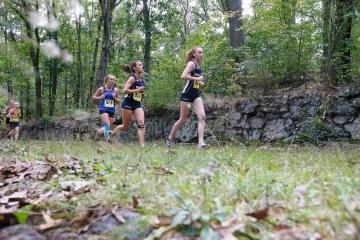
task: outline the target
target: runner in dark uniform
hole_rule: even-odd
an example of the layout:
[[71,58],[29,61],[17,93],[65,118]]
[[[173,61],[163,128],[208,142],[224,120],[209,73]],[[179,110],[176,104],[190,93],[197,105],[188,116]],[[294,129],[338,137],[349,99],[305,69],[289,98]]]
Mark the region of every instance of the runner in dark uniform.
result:
[[176,134],[178,130],[188,119],[191,107],[193,107],[195,111],[198,118],[198,148],[202,148],[206,147],[204,140],[205,122],[206,116],[202,99],[200,95],[200,86],[204,85],[204,80],[200,66],[202,60],[203,52],[202,48],[198,47],[195,47],[187,52],[186,66],[181,76],[181,79],[186,81],[186,84],[181,94],[180,101],[181,99],[180,112],[180,118],[173,126],[169,136],[166,139],[166,143],[167,147],[170,147],[174,141]]
[[124,71],[131,73],[130,77],[125,84],[123,92],[126,94],[121,106],[122,106],[121,113],[122,111],[122,124],[116,127],[112,133],[111,132],[111,137],[115,136],[119,133],[127,130],[131,122],[131,117],[134,116],[135,118],[138,130],[138,136],[141,147],[144,147],[145,141],[144,109],[141,104],[144,94],[145,87],[145,83],[142,77],[144,70],[141,61],[135,61],[130,65],[123,65],[121,66]]
[[99,112],[102,122],[102,126],[97,131],[98,135],[103,133],[106,140],[110,139],[109,138],[109,133],[115,119],[115,104],[120,103],[119,93],[118,89],[114,87],[116,78],[112,75],[107,75],[105,79],[105,86],[98,88],[92,98],[95,100],[100,100],[99,108]]

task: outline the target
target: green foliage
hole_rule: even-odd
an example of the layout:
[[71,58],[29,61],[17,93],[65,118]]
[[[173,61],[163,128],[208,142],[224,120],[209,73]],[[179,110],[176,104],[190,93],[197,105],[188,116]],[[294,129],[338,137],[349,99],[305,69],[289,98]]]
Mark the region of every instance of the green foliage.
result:
[[51,123],[53,121],[52,117],[50,117],[46,115],[44,116],[40,119],[39,120],[39,124],[44,125]]
[[28,205],[18,210],[14,213],[15,216],[18,221],[19,224],[25,224],[28,218],[31,214],[32,213],[31,211],[33,206],[32,205]]
[[300,126],[299,127],[299,132],[296,138],[296,141],[304,143],[311,143],[315,144],[322,140],[324,133],[324,131],[326,131],[324,124],[322,120],[319,116],[314,116],[316,117],[311,117],[302,122]]
[[[309,80],[321,81],[323,36],[322,4],[320,0],[290,1],[281,1],[253,0],[253,16],[244,16],[242,20],[245,34],[245,45],[238,49],[232,49],[229,44],[228,18],[223,1],[209,1],[199,0],[194,2],[180,1],[153,1],[150,6],[151,38],[151,73],[145,106],[152,108],[161,108],[178,101],[179,95],[184,84],[180,77],[185,65],[185,52],[195,46],[202,46],[205,52],[202,67],[207,82],[201,92],[228,96],[252,94],[262,90],[266,93],[290,84],[297,86]],[[54,0],[59,28],[56,32],[60,48],[74,55],[72,64],[59,61],[55,116],[66,114],[69,108],[90,108],[91,97],[95,90],[92,80],[98,68],[101,51],[101,40],[96,51],[96,42],[102,38],[102,32],[98,27],[101,20],[101,10],[97,1],[85,1],[81,2],[85,10],[81,17],[80,36],[81,43],[79,48],[76,36],[77,29],[74,17],[67,14],[69,1]],[[24,23],[10,5],[17,1],[5,1],[0,10],[0,26],[6,30],[1,32],[0,50],[3,54],[0,63],[0,86],[5,88],[9,82],[12,87],[14,99],[24,102],[30,116],[34,116],[35,106],[35,87],[34,74],[29,49],[34,43],[23,38],[26,34]],[[131,63],[135,59],[144,60],[144,24],[142,16],[142,1],[124,0],[117,7],[113,13],[109,61],[107,72],[117,75],[117,86],[121,89],[129,76],[120,69],[119,65]],[[51,84],[50,80],[54,71],[51,58],[41,49],[40,54],[40,72],[42,83],[41,89],[44,114],[48,113]],[[347,45],[351,51],[351,61],[354,80],[360,80],[360,40],[360,19],[354,17],[352,25],[352,39]],[[55,32],[51,32],[39,27],[40,45],[54,36]],[[80,88],[80,106],[74,104],[74,91]],[[40,1],[39,10],[46,15],[46,2]],[[356,16],[359,5],[357,1],[354,6]],[[26,9],[20,8],[20,12],[26,12]],[[331,14],[335,16],[333,8]],[[30,0],[29,5],[33,6]]]

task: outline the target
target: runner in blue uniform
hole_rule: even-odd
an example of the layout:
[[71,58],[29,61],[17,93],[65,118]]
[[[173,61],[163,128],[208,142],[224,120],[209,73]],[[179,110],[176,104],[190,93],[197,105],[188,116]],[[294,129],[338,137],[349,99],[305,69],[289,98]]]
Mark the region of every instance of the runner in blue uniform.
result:
[[170,133],[166,140],[166,144],[169,148],[174,141],[176,133],[178,130],[188,119],[191,107],[193,107],[195,111],[198,118],[198,148],[202,148],[206,147],[204,140],[205,122],[206,116],[202,99],[200,95],[200,86],[204,86],[204,79],[200,66],[202,60],[203,54],[203,49],[199,47],[195,47],[187,52],[186,66],[181,76],[182,81],[183,80],[187,82],[181,94],[180,101],[181,99],[180,110],[180,117],[178,121],[174,124]]
[[95,100],[100,100],[99,111],[102,123],[102,127],[97,130],[97,134],[104,134],[105,139],[108,140],[109,138],[109,133],[115,119],[114,115],[115,113],[115,104],[120,103],[119,90],[114,87],[116,79],[114,75],[109,74],[105,78],[105,85],[97,89],[95,93],[92,98]]
[[138,137],[141,147],[144,147],[145,139],[144,110],[141,104],[142,99],[144,95],[145,85],[142,75],[144,72],[143,66],[141,61],[136,60],[129,65],[122,65],[121,68],[125,71],[131,73],[130,77],[127,81],[124,87],[123,93],[126,94],[121,106],[122,118],[122,124],[116,127],[111,134],[111,138],[112,137],[123,131],[127,130],[131,122],[131,118],[134,114],[138,130]]

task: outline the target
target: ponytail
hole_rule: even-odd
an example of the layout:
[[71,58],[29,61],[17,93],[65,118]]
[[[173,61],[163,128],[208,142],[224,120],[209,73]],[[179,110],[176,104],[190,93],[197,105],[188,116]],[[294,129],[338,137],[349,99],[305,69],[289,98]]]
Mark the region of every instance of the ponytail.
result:
[[186,63],[187,63],[192,60],[194,56],[193,55],[195,52],[197,48],[201,48],[199,47],[193,47],[193,48],[187,51],[186,54]]
[[138,62],[140,62],[139,60],[135,60],[130,64],[120,65],[120,66],[122,70],[128,73],[134,73],[134,69],[136,66]]
[[126,72],[131,73],[133,72],[131,67],[129,66],[131,65],[125,64],[127,65],[122,65],[120,66],[122,70]]

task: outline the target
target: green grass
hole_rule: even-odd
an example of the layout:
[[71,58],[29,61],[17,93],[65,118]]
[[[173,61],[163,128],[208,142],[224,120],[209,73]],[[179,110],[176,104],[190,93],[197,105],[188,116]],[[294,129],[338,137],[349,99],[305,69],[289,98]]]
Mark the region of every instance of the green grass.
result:
[[[359,235],[360,207],[360,156],[359,145],[331,143],[323,147],[308,146],[304,147],[294,146],[279,147],[266,145],[260,146],[228,145],[212,147],[205,150],[197,150],[194,144],[179,144],[168,151],[162,142],[149,143],[145,149],[140,149],[137,144],[121,143],[111,145],[101,142],[82,142],[78,141],[58,142],[31,142],[20,142],[20,143],[0,152],[3,161],[14,159],[33,161],[47,157],[52,160],[63,161],[68,156],[75,157],[87,165],[91,165],[98,174],[89,178],[99,180],[92,192],[83,194],[67,203],[54,201],[45,207],[53,209],[67,209],[67,217],[71,219],[76,213],[97,203],[106,206],[117,204],[122,207],[132,207],[132,197],[139,199],[140,203],[137,209],[144,217],[170,215],[169,211],[185,210],[200,214],[204,228],[214,218],[223,221],[237,215],[240,220],[248,213],[255,212],[269,206],[273,209],[282,209],[281,213],[270,212],[268,218],[259,221],[251,228],[244,227],[243,233],[249,234],[248,238],[237,237],[243,239],[274,239],[274,227],[284,224],[290,226],[294,229],[305,228],[318,233],[325,239],[356,239],[355,232],[350,230],[356,228]],[[57,188],[59,179],[52,179],[47,183],[53,188]],[[64,176],[71,179],[80,179],[84,177],[76,174]],[[160,174],[169,169],[173,174]]]

